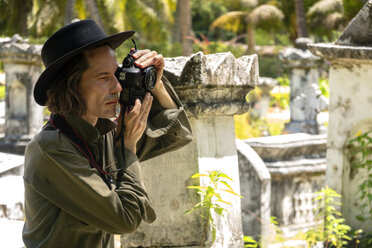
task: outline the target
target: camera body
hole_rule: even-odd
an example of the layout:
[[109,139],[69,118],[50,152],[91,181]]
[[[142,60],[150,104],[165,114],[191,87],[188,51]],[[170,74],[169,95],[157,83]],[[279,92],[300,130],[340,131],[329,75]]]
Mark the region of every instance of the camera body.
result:
[[[156,69],[153,65],[145,68],[140,68],[135,65],[135,61],[132,56],[137,50],[135,45],[135,50],[129,53],[123,60],[122,67],[119,66],[115,74],[122,87],[122,91],[119,99],[120,103],[129,106],[134,106],[137,98],[142,102],[145,94],[155,87],[157,76]],[[135,44],[133,40],[134,46]]]

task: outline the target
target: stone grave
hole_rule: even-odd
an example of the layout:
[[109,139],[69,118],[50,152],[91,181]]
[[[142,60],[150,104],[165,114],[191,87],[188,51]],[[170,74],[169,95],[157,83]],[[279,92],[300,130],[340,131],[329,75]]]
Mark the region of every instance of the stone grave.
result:
[[32,136],[40,131],[43,124],[43,108],[36,103],[33,98],[33,91],[34,85],[42,71],[41,49],[41,45],[31,45],[24,40],[18,35],[14,35],[11,39],[3,39],[0,45],[0,60],[4,66],[6,86],[5,103],[5,123],[4,127],[5,137],[0,139],[0,151],[20,154],[24,153],[25,146]]
[[328,99],[322,95],[318,85],[319,69],[323,62],[322,59],[314,55],[307,49],[306,44],[313,42],[307,38],[298,38],[296,41],[297,48],[288,48],[280,52],[279,58],[283,63],[285,67],[289,69],[290,87],[290,122],[286,124],[285,129],[286,133],[295,133],[302,132],[314,134],[325,133],[326,129],[324,127],[320,129],[317,117],[318,113],[326,109],[328,105]]
[[[187,57],[166,58],[165,75],[173,85],[189,116],[194,135],[194,141],[180,150],[163,155],[159,157],[143,163],[143,175],[145,184],[158,215],[158,219],[151,225],[142,223],[138,231],[131,235],[123,235],[122,240],[123,247],[200,247],[204,219],[197,213],[182,215],[201,199],[193,190],[186,187],[195,184],[205,186],[208,182],[204,180],[191,180],[190,177],[195,173],[205,173],[212,170],[220,170],[230,176],[234,181],[231,185],[235,192],[240,192],[238,160],[235,138],[233,115],[246,112],[249,107],[245,100],[245,96],[254,86],[258,79],[258,67],[256,55],[242,57],[237,59],[230,53],[206,55],[199,53]],[[243,240],[240,198],[230,194],[222,195],[231,205],[222,205],[229,211],[222,216],[213,215],[217,231],[215,244],[211,245],[211,231],[208,231],[207,247],[243,247]]]
[[372,74],[372,38],[371,34],[372,16],[372,0],[368,0],[356,17],[352,20],[339,37],[335,44],[328,43],[308,44],[309,48],[312,53],[327,60],[330,64],[330,75],[329,80],[330,90],[329,121],[328,128],[327,161],[326,181],[327,185],[342,195],[342,213],[348,225],[355,229],[363,228],[364,232],[372,231],[372,220],[363,223],[357,220],[355,216],[362,215],[360,206],[365,203],[360,200],[360,192],[358,188],[360,183],[368,174],[368,172],[356,171],[351,169],[346,152],[345,148],[350,139],[354,138],[358,132],[364,133],[372,130],[372,112],[368,110],[372,109],[372,86],[371,82]]
[[298,133],[294,134],[282,135],[248,139],[243,141],[237,141],[239,158],[239,165],[241,169],[241,182],[242,194],[245,198],[242,201],[243,225],[245,235],[260,236],[266,241],[271,239],[270,235],[272,231],[269,220],[270,216],[276,216],[279,223],[279,227],[285,236],[290,237],[294,235],[300,230],[304,230],[316,224],[314,218],[314,211],[316,207],[313,201],[316,192],[324,187],[326,163],[325,153],[326,151],[326,135],[314,135],[303,133]]

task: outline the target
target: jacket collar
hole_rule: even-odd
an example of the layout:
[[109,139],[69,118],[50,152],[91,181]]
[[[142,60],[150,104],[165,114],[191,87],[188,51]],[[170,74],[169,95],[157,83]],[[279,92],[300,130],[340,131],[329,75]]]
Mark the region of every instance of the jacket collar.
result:
[[96,126],[93,126],[82,118],[78,116],[65,116],[65,118],[69,125],[78,132],[79,135],[83,138],[85,142],[90,143],[92,143],[98,140],[100,136],[102,136],[116,128],[116,124],[109,120],[110,119],[99,118],[97,122]]

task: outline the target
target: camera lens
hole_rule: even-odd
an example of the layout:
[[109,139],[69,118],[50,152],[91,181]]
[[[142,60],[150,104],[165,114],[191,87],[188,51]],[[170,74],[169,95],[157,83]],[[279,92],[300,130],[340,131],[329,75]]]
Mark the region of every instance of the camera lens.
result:
[[145,76],[144,80],[146,90],[150,90],[153,89],[156,83],[157,75],[155,67],[151,66],[144,70]]
[[132,65],[134,62],[133,58],[128,56],[129,57],[127,57],[123,60],[123,64],[122,66],[127,68],[128,67],[132,66]]

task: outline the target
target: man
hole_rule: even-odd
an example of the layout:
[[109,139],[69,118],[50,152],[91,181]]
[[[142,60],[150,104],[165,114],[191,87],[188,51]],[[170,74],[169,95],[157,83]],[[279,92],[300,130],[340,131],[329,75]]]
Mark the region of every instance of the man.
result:
[[163,77],[164,61],[162,56],[148,50],[140,50],[133,54],[137,66],[143,68],[153,65],[157,71],[157,80],[151,96],[148,92],[141,103],[138,99],[132,109],[125,112],[124,117],[125,130],[123,144],[118,137],[122,127],[114,124],[108,118],[115,117],[119,94],[123,88],[114,75],[118,66],[113,50],[135,33],[130,31],[107,37],[99,27],[91,20],[83,20],[64,27],[51,36],[43,46],[42,57],[46,69],[39,78],[34,88],[34,98],[38,104],[47,106],[52,113],[50,120],[39,134],[35,136],[26,148],[24,180],[25,184],[25,211],[26,219],[23,231],[23,239],[26,247],[108,247],[113,245],[113,234],[118,234],[134,232],[142,220],[150,223],[155,220],[156,215],[142,182],[139,162],[178,148],[188,143],[192,138],[191,130],[186,114],[168,81]]

